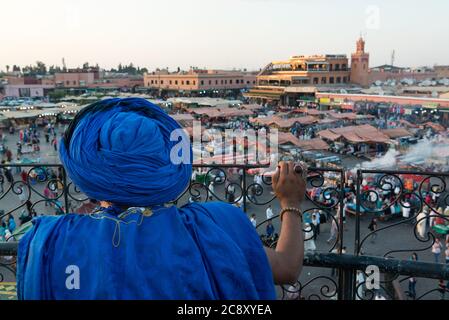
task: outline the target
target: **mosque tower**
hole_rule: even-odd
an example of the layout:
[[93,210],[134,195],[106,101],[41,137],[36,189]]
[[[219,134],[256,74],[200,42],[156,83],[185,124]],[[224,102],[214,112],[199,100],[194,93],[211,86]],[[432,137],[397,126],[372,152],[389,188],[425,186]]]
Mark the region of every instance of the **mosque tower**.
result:
[[364,39],[360,36],[356,43],[356,52],[351,55],[351,71],[350,78],[352,83],[360,85],[364,87],[369,86],[369,53],[365,52],[365,43]]

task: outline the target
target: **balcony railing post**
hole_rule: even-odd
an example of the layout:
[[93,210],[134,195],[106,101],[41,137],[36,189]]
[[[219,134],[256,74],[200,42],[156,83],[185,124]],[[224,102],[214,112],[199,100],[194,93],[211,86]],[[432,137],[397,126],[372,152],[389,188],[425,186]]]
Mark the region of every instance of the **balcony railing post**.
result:
[[67,175],[64,167],[62,166],[61,166],[63,177],[63,188],[65,205],[66,213],[69,214],[70,212],[70,208],[68,194],[69,192],[67,182]]
[[360,193],[361,189],[360,187],[362,182],[362,172],[361,170],[357,170],[356,179],[356,215],[355,236],[355,240],[354,253],[359,256],[360,236],[360,215],[361,197]]
[[387,292],[388,296],[394,300],[405,300],[405,298],[401,289],[399,283],[397,279],[398,275],[393,273],[384,273],[385,289]]
[[337,296],[338,300],[355,300],[355,294],[354,296],[355,290],[354,291],[355,283],[355,270],[353,269],[339,269],[338,275],[339,277],[338,281],[339,283],[338,294]]
[[[338,241],[337,245],[339,249],[340,254],[342,254],[344,245],[343,246],[344,236],[344,221],[343,217],[344,213],[344,207],[345,189],[344,191],[345,183],[345,174],[343,170],[340,177],[341,181],[340,183],[339,206],[339,217],[338,222],[339,226],[338,235]],[[354,285],[350,282],[355,278],[350,276],[347,270],[340,268],[338,271],[338,291],[337,296],[338,300],[350,300],[351,293],[347,291]]]
[[246,170],[244,166],[242,169],[243,170],[242,177],[243,179],[242,183],[242,187],[243,205],[243,210],[246,214],[247,212],[247,201],[246,178]]
[[341,254],[343,251],[343,238],[344,228],[343,223],[344,225],[343,215],[345,214],[344,209],[345,189],[344,190],[345,184],[345,175],[344,171],[341,171],[340,196],[339,194],[339,222],[338,220],[339,228],[339,232],[338,237],[340,252]]

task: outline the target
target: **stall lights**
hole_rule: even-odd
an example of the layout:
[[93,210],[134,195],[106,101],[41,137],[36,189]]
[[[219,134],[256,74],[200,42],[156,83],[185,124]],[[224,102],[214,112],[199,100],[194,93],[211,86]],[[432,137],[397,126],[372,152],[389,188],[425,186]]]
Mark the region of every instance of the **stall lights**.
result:
[[19,107],[19,110],[31,110],[35,108],[32,106],[30,107]]

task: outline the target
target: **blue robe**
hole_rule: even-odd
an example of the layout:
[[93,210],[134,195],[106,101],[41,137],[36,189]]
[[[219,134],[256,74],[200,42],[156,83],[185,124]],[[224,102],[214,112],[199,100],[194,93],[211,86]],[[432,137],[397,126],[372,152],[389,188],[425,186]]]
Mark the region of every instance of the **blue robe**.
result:
[[[128,209],[127,214],[118,224],[116,213],[104,213],[97,215],[80,215],[48,216],[35,218],[33,228],[24,235],[19,244],[17,278],[19,299],[276,299],[271,269],[258,234],[244,213],[236,207],[222,203],[201,204],[190,204],[180,208],[172,207],[155,209],[151,216],[143,216],[140,209]],[[70,282],[74,275],[73,266],[77,268],[79,289]]]

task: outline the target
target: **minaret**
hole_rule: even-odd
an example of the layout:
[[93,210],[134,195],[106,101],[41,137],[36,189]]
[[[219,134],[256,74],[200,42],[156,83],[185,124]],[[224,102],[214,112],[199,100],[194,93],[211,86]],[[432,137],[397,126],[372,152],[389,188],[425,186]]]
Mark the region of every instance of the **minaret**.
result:
[[369,86],[369,53],[365,53],[365,43],[364,39],[360,36],[356,43],[356,52],[351,55],[351,82],[363,86]]

